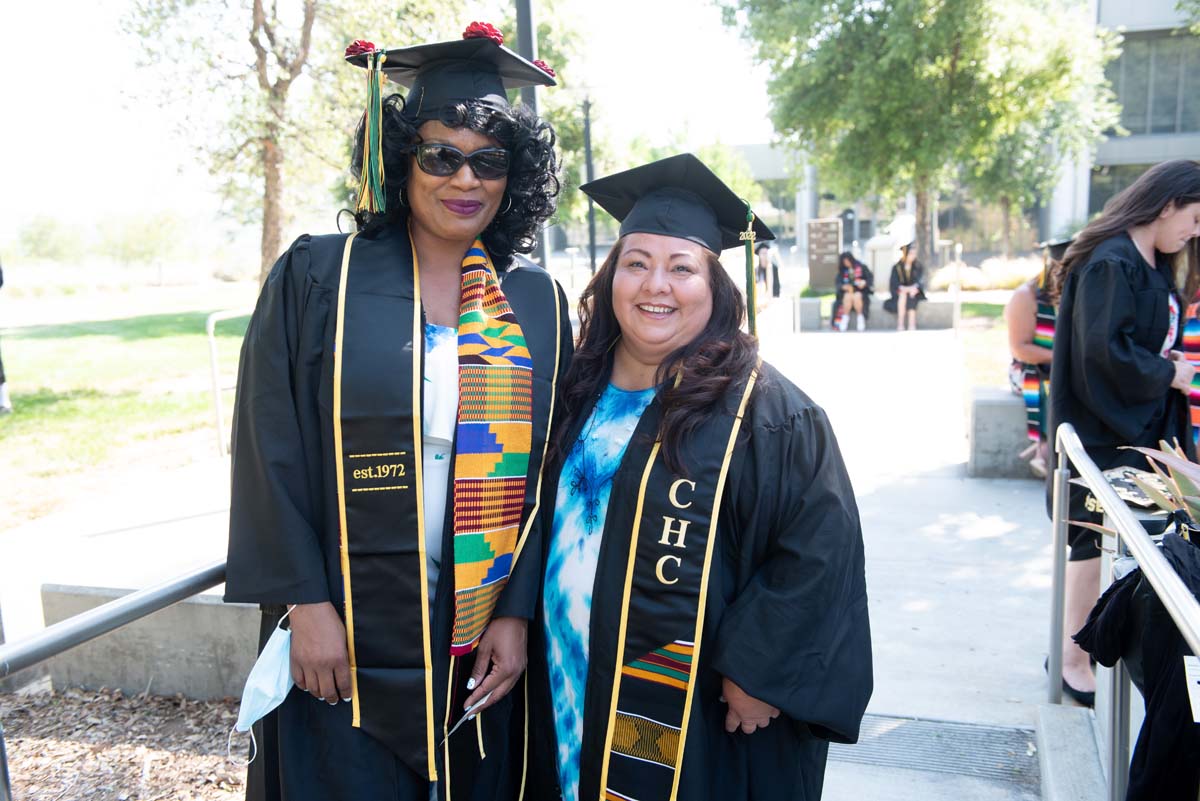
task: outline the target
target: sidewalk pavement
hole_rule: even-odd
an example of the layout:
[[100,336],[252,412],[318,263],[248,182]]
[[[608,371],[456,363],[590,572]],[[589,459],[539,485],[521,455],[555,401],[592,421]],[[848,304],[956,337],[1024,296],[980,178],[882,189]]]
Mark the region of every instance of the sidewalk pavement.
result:
[[[790,306],[778,302],[762,315],[762,353],[829,412],[853,479],[863,521],[874,648],[875,692],[868,712],[875,714],[1033,729],[1036,705],[1045,700],[1045,680],[1041,667],[1047,650],[1050,571],[1049,529],[1040,482],[965,478],[967,401],[961,345],[952,331],[896,333],[790,333]],[[0,535],[0,609],[9,642],[41,626],[39,587],[45,582],[136,589],[225,556],[228,461],[215,457],[179,470],[153,473],[121,495],[80,498],[73,507]],[[915,782],[912,798],[963,797],[961,785],[947,786],[942,796]],[[870,785],[872,772],[842,764],[831,768],[831,779],[850,770]],[[982,790],[969,797],[994,797]]]

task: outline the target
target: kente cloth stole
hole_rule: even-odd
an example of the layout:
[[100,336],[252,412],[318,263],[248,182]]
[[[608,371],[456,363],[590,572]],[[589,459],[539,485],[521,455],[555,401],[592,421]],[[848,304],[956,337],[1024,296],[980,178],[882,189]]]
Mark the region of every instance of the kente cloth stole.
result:
[[464,257],[458,337],[460,399],[456,430],[453,508],[454,524],[455,615],[449,652],[458,656],[472,651],[486,627],[510,575],[524,503],[532,433],[532,361],[521,328],[503,292],[488,253],[479,239]]
[[[1200,303],[1193,303],[1188,307],[1183,326],[1182,343],[1182,348],[1186,358],[1200,370]],[[1192,379],[1189,395],[1189,410],[1194,444],[1200,445],[1200,371]]]
[[[1023,397],[1026,408],[1027,428],[1028,439],[1040,442],[1043,416],[1043,405],[1048,397],[1049,387],[1049,380],[1045,372],[1036,365],[1026,364],[1024,368],[1023,383]],[[1053,305],[1039,297],[1037,308],[1034,337],[1031,344],[1052,350],[1056,323],[1056,311]]]
[[430,625],[427,592],[421,440],[423,330],[418,263],[407,236],[396,236],[356,240],[357,234],[349,236],[343,248],[334,337],[333,424],[345,620],[351,675],[352,724],[381,742],[414,772],[436,781]]
[[725,412],[712,416],[687,440],[682,457],[690,472],[687,478],[674,475],[662,460],[659,441],[653,445],[643,471],[633,519],[608,720],[600,777],[600,799],[670,801],[676,798],[700,656],[707,589],[715,543],[717,519],[730,461],[748,400],[757,378],[757,369],[727,397],[738,401],[736,414]]

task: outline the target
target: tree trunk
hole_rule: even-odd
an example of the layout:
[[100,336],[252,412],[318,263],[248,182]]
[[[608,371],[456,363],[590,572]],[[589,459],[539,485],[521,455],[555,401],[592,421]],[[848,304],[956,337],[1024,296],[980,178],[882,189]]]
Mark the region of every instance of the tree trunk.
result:
[[927,181],[918,181],[915,192],[916,202],[916,235],[918,258],[930,269],[935,262],[930,217],[930,192]]
[[261,240],[260,285],[264,284],[271,268],[280,253],[282,234],[282,168],[283,156],[278,141],[278,130],[272,126],[262,141],[262,156],[264,173]]
[[1002,213],[1002,236],[1001,240],[1003,259],[1010,259],[1012,254],[1012,248],[1011,231],[1012,227],[1011,210],[1012,202],[1008,196],[1002,196],[999,201]]

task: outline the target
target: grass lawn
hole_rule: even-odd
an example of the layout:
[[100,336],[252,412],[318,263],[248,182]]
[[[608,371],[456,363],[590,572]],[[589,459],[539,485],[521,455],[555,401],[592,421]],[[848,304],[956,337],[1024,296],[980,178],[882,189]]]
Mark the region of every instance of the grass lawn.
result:
[[961,308],[961,313],[963,318],[980,318],[996,320],[1002,320],[1005,304],[982,302],[963,302]]
[[[205,326],[208,310],[66,324],[29,326],[5,329],[0,343],[16,413],[0,418],[0,482],[15,519],[0,522],[0,529],[49,511],[64,493],[51,490],[78,475],[107,468],[134,448],[161,449],[169,463],[170,437],[198,431],[212,424],[209,354]],[[231,384],[248,317],[221,322],[216,328],[219,363],[225,383]]]

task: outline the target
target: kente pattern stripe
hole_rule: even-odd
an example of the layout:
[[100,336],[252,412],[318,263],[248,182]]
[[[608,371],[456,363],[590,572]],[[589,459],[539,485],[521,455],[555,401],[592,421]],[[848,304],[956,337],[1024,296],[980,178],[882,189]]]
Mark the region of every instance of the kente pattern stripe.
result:
[[685,690],[690,681],[692,657],[694,649],[693,644],[676,641],[642,656],[623,666],[622,671],[624,675]]
[[655,763],[674,770],[679,744],[679,729],[642,717],[627,714],[618,710],[614,728],[612,752]]
[[458,341],[460,400],[455,440],[454,511],[455,616],[450,651],[458,656],[472,651],[489,620],[511,569],[524,500],[532,432],[532,363],[522,330],[503,292],[483,243],[477,239],[463,260]]
[[487,586],[470,588],[456,593],[456,619],[451,642],[465,644],[468,651],[473,647],[489,621],[499,595],[507,583],[506,579]]

